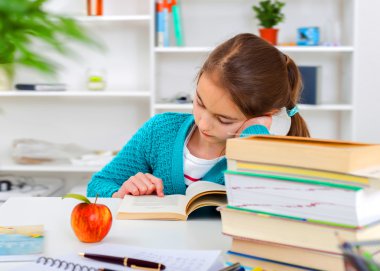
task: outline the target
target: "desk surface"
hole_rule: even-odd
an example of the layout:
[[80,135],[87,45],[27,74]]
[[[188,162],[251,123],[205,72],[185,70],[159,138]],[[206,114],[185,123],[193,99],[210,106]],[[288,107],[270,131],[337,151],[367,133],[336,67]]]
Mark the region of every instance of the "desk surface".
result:
[[[221,220],[217,217],[192,217],[187,221],[170,221],[114,220],[110,232],[101,243],[112,243],[155,248],[178,249],[217,249],[225,251],[230,247],[230,238],[222,235],[221,230]],[[64,199],[52,197],[43,197],[39,198],[11,198],[0,207],[0,225],[5,226],[43,224],[45,231],[45,248],[44,255],[54,257],[74,252],[84,251],[93,244],[88,244],[78,241],[71,228],[70,221],[71,211],[79,201],[72,199]],[[110,209],[115,218],[117,210],[120,203],[120,199],[100,198],[97,202],[107,205]],[[14,267],[18,266],[23,263],[6,263],[0,262],[0,270],[8,270]]]

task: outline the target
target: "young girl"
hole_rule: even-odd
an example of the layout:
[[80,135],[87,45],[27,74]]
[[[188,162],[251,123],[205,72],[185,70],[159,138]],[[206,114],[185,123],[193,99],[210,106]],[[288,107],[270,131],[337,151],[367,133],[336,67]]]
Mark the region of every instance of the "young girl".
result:
[[199,179],[224,184],[223,172],[226,168],[225,149],[227,139],[241,135],[268,134],[273,115],[285,108],[292,121],[287,135],[300,136],[309,136],[308,128],[296,108],[302,86],[298,68],[290,58],[260,38],[252,34],[240,34],[221,44],[211,53],[198,74],[192,114],[176,113],[167,113],[156,115],[143,125],[112,161],[99,172],[94,175],[88,185],[88,196],[113,197],[123,198],[127,193],[136,196],[150,194],[161,196],[169,194],[184,194],[187,186]]

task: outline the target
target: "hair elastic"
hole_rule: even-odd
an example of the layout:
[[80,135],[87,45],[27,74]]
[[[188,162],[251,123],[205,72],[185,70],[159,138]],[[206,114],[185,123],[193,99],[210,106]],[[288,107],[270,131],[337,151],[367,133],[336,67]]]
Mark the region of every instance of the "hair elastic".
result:
[[287,112],[288,116],[291,117],[292,117],[299,112],[297,105],[292,108],[293,109],[287,110]]

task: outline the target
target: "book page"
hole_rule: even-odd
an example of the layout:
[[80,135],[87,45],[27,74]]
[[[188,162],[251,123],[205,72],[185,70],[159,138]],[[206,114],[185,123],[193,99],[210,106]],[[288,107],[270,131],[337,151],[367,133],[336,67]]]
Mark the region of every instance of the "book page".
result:
[[162,197],[159,197],[155,195],[137,196],[126,195],[122,201],[118,213],[130,213],[128,214],[137,213],[143,214],[166,213],[176,213],[185,215],[186,197],[183,195],[170,195]]
[[226,191],[226,189],[224,185],[219,184],[211,182],[205,181],[198,181],[196,182],[195,182],[188,187],[186,191],[186,196],[189,200],[196,195],[204,192],[211,191]]
[[186,212],[188,216],[192,211],[205,206],[221,206],[227,204],[226,199],[226,192],[225,194],[226,189],[224,185],[206,181],[199,181],[192,184],[187,188],[186,193],[186,197],[188,201],[186,208]]

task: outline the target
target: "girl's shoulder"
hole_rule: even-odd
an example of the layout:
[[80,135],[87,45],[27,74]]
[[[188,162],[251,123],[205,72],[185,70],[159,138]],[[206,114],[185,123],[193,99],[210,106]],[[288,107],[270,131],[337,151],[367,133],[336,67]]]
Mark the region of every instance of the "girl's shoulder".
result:
[[192,119],[193,119],[193,115],[189,113],[168,112],[167,112],[163,113],[157,114],[151,119],[153,121],[155,125],[172,125],[181,124],[185,121]]

